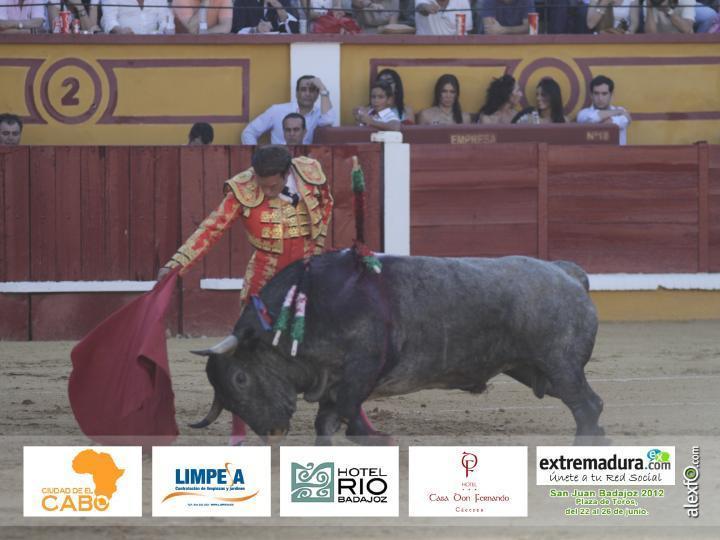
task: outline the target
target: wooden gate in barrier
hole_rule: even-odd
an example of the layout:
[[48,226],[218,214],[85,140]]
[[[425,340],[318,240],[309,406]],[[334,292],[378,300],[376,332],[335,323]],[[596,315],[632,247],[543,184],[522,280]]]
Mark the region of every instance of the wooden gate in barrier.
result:
[[[154,280],[158,269],[221,200],[223,181],[250,166],[252,147],[198,147],[34,147],[0,148],[0,282],[58,281],[63,282],[127,280],[134,281]],[[0,294],[0,339],[74,339],[82,336],[103,318],[139,294],[123,292],[72,292],[64,293]],[[238,291],[207,291],[200,288],[200,278],[242,277],[251,251],[241,225],[236,225],[182,281],[169,318],[170,329],[177,333],[216,335],[232,328],[238,314]],[[366,222],[366,238],[372,249],[380,249],[381,145],[312,146],[295,149],[320,161],[331,183],[335,206],[329,240],[332,247],[349,247],[354,237],[350,173],[353,155],[358,155],[367,179],[368,218]]]

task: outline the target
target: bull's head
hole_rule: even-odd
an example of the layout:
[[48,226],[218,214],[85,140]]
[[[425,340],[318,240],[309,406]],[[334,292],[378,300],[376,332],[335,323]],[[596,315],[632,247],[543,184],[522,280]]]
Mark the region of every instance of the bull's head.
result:
[[212,409],[205,419],[192,427],[204,427],[216,419],[224,408],[244,419],[254,432],[267,441],[276,440],[288,432],[291,418],[295,411],[298,389],[307,386],[308,374],[300,361],[286,357],[266,340],[260,338],[252,328],[245,328],[239,337],[233,334],[211,349],[195,352],[209,357],[206,370],[210,382],[215,390],[215,398]]

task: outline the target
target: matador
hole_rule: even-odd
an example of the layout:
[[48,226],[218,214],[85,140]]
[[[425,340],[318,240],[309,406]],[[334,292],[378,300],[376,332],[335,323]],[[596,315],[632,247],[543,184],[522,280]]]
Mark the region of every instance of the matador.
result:
[[[207,217],[160,271],[159,277],[174,267],[182,267],[179,273],[183,274],[203,257],[237,219],[242,219],[250,242],[255,249],[246,269],[241,297],[241,310],[245,308],[251,295],[256,295],[273,276],[293,262],[322,252],[328,230],[333,204],[326,178],[319,162],[307,157],[292,158],[286,147],[277,145],[260,147],[254,154],[251,168],[233,177],[224,184],[225,197],[217,208]],[[231,444],[238,444],[244,440],[246,428],[242,420],[234,414]]]

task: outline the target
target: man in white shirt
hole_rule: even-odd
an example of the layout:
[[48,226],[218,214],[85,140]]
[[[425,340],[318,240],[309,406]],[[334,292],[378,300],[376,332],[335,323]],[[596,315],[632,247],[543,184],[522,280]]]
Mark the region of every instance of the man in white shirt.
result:
[[648,0],[644,7],[645,33],[693,33],[693,28],[695,21],[695,5],[691,0],[687,0],[679,5],[677,0],[656,0],[654,1]]
[[[249,123],[242,133],[241,140],[244,145],[258,145],[258,140],[265,132],[271,130],[271,144],[285,144],[285,139],[283,131],[283,119],[290,113],[298,113],[305,117],[307,131],[303,140],[303,144],[311,144],[316,127],[332,125],[334,121],[334,113],[328,91],[320,79],[311,75],[305,75],[298,79],[296,85],[296,102],[291,102],[273,105]],[[320,96],[320,105],[315,104]]]
[[102,28],[106,33],[121,34],[151,34],[164,33],[173,16],[168,7],[167,0],[107,0],[102,2],[103,13],[102,18]]
[[457,35],[457,19],[456,15],[461,14],[465,16],[465,33],[469,33],[473,26],[472,12],[470,8],[469,0],[415,0],[416,16],[415,15],[416,35]]
[[16,0],[0,0],[0,33],[30,33],[32,30],[41,28],[45,20],[45,6],[38,2],[31,2],[21,3]]
[[598,75],[591,80],[590,87],[591,96],[593,105],[591,107],[582,109],[578,114],[576,121],[579,123],[612,123],[618,126],[619,130],[619,145],[626,145],[627,141],[627,128],[631,122],[631,117],[628,111],[621,107],[615,106],[611,104],[614,88],[614,82],[609,78],[602,75]]

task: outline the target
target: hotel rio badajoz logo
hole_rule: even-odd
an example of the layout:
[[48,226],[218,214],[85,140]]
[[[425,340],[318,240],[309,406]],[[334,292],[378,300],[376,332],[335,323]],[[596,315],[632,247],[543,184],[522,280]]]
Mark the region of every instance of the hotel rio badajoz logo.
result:
[[36,447],[26,446],[23,453],[23,516],[31,517],[142,516],[142,456],[141,447]]
[[154,447],[152,467],[152,516],[243,516],[262,517],[271,515],[271,447],[227,447]]
[[280,447],[280,516],[379,516],[396,517],[399,511],[399,452],[397,447]]

